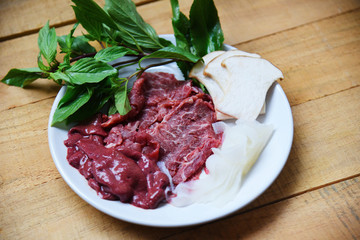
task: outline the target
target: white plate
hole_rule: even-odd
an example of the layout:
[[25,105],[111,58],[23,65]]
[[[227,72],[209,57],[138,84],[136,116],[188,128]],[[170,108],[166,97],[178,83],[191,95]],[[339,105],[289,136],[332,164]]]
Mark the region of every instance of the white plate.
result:
[[[259,121],[265,123],[274,125],[274,133],[272,137],[258,160],[245,178],[240,191],[234,200],[221,207],[210,206],[206,204],[195,204],[181,208],[175,207],[169,204],[165,204],[153,210],[146,210],[116,201],[104,200],[97,196],[96,192],[88,185],[84,177],[75,168],[71,167],[66,159],[67,150],[63,142],[67,139],[68,125],[63,128],[51,127],[52,118],[59,101],[65,92],[65,87],[62,87],[54,101],[49,118],[48,133],[48,137],[51,154],[58,170],[69,186],[83,199],[91,205],[101,211],[116,218],[129,222],[143,225],[161,227],[176,227],[193,225],[208,222],[223,217],[236,211],[248,204],[260,195],[270,186],[280,173],[286,162],[291,148],[293,136],[293,122],[290,105],[283,90],[279,84],[275,83],[270,89],[267,95],[266,102],[267,104],[266,115],[259,117]],[[177,71],[173,65],[160,68],[159,70]],[[173,36],[169,35],[161,36],[173,41]],[[230,46],[226,46],[225,49],[230,49]]]

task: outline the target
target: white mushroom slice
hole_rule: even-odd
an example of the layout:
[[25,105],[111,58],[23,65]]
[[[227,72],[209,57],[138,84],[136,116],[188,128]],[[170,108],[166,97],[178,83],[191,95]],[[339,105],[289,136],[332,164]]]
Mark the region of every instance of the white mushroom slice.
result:
[[222,63],[228,72],[229,76],[225,91],[224,97],[221,102],[217,102],[217,106],[218,110],[225,114],[233,116],[239,119],[250,120],[255,120],[259,114],[264,103],[267,91],[274,81],[283,78],[282,72],[268,61],[260,58],[236,56],[225,58]]
[[221,120],[235,119],[235,117],[233,116],[228,115],[221,112],[217,109],[214,110],[216,110],[216,114],[217,120],[223,121]]
[[208,54],[203,57],[203,61],[204,62],[200,61],[194,65],[189,74],[189,77],[195,78],[200,82],[205,85],[211,96],[214,98],[222,97],[223,93],[220,88],[218,84],[212,79],[208,77],[206,77],[203,73],[203,71],[205,67],[212,59],[225,52],[226,51],[215,51]]
[[[212,97],[214,99],[219,99],[223,97],[223,93],[221,89],[217,83],[212,79],[208,77],[206,77],[203,73],[203,71],[205,67],[212,59],[221,54],[225,52],[226,51],[215,51],[208,54],[203,57],[203,61],[204,62],[200,61],[194,65],[189,74],[189,78],[190,77],[197,79],[200,82],[205,85],[208,91]],[[230,118],[225,115],[219,113],[219,117],[222,119],[228,119]],[[214,100],[214,103],[216,109],[216,104]],[[234,117],[229,117],[232,118]]]
[[213,58],[205,66],[203,74],[208,77],[211,78],[217,82],[222,89],[224,91],[223,87],[227,85],[226,81],[228,80],[228,72],[224,67],[222,64],[223,60],[229,57],[236,56],[246,56],[251,57],[260,58],[260,55],[251,53],[249,53],[239,50],[229,50],[231,51],[224,52]]

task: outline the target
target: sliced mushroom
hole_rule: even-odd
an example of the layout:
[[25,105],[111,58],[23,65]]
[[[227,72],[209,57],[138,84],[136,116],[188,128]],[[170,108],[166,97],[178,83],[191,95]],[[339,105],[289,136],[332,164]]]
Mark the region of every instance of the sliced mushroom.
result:
[[239,56],[232,56],[223,60],[222,64],[228,72],[229,76],[227,81],[228,83],[224,89],[224,94],[222,100],[217,102],[217,109],[224,114],[234,116],[238,119],[251,120],[255,120],[260,112],[264,103],[267,91],[273,83],[275,81],[283,78],[282,72],[268,61],[264,59],[251,57]]

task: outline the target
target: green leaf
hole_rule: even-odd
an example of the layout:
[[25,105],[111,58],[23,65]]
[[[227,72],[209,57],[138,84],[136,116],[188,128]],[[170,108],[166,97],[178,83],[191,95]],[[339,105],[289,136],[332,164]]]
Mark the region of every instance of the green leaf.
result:
[[109,108],[108,112],[108,116],[118,113],[118,112],[114,103],[112,103]]
[[221,50],[224,39],[219,20],[216,8],[214,4],[213,0],[194,0],[190,12],[190,26],[191,40],[197,56],[201,57],[213,51]]
[[68,69],[65,72],[68,78],[70,83],[80,85],[86,83],[95,83],[99,82],[109,76],[113,75],[117,75],[117,70],[111,66],[103,62],[98,61],[92,58],[84,58],[79,60],[73,65]]
[[[130,0],[107,0],[104,8],[115,21],[119,29],[122,29],[131,35],[138,45],[146,49],[159,49],[163,47],[163,46],[160,42],[159,38],[154,29],[148,24],[142,18],[137,11],[134,3]],[[123,39],[129,43],[131,43],[130,39]]]
[[76,50],[73,50],[74,47],[73,44],[75,40],[75,37],[73,37],[74,32],[79,24],[80,23],[76,23],[71,30],[69,34],[57,37],[57,40],[58,42],[62,53],[71,53]]
[[176,46],[188,51],[190,51],[191,44],[190,31],[190,23],[187,17],[181,12],[180,11],[178,0],[171,0],[172,13],[173,15],[172,20],[172,24],[176,41]]
[[201,59],[200,57],[194,55],[187,51],[175,46],[169,46],[171,47],[166,47],[161,49],[146,56],[141,59],[140,62],[144,60],[144,59],[153,58],[162,58],[171,59],[189,62],[195,63]]
[[55,73],[50,73],[50,78],[51,78],[57,82],[61,82],[62,80],[66,82],[71,83],[69,76],[59,70],[60,71],[53,72]]
[[[171,0],[172,13],[173,15],[172,19],[172,23],[174,34],[176,41],[176,46],[190,52],[193,52],[196,56],[196,53],[193,48],[191,43],[190,30],[190,22],[186,16],[180,11],[178,0]],[[177,62],[178,67],[179,67],[183,74],[185,78],[188,78],[188,75],[193,65],[193,64],[186,62]]]
[[29,68],[27,69],[11,69],[7,74],[1,81],[2,82],[8,85],[16,86],[20,87],[24,87],[39,78],[41,78],[41,70],[38,68]]
[[115,60],[124,56],[127,54],[137,54],[137,52],[128,48],[127,48],[120,46],[112,46],[114,47],[110,47],[100,50],[94,57],[96,60],[104,62],[109,62]]
[[159,38],[160,44],[164,46],[164,47],[173,46],[173,43],[172,42],[160,37]]
[[115,36],[116,36],[118,42],[125,41],[132,46],[138,47],[135,39],[127,32],[116,23],[113,20],[108,14],[107,12],[102,9],[99,5],[92,0],[72,0],[77,6],[72,6],[75,13],[77,19],[90,35],[89,37],[93,40],[103,41],[103,40],[107,42]]
[[90,88],[93,93],[89,101],[78,109],[76,112],[67,118],[67,122],[78,121],[84,120],[89,118],[100,111],[106,103],[108,103],[110,98],[112,97],[113,90],[108,85],[106,79],[99,84],[92,84],[92,86],[88,85],[87,87],[89,90]]
[[118,88],[114,95],[115,101],[115,106],[120,115],[124,115],[128,113],[131,109],[131,108],[127,93],[128,89],[127,88],[127,81],[125,84]]
[[64,36],[58,36],[57,39],[58,43],[60,47],[61,53],[66,53],[70,51],[70,49],[68,47],[66,43],[66,39],[67,35],[62,35]]
[[67,69],[71,67],[70,62],[70,57],[71,53],[68,53],[64,56],[63,61],[63,62],[59,64],[58,69],[58,70],[62,71]]
[[93,47],[88,43],[88,39],[84,36],[73,37],[72,44],[70,48],[67,46],[66,39],[68,35],[58,36],[58,42],[63,53],[71,53],[71,55],[69,55],[73,58],[82,55],[86,53],[91,53],[96,52],[96,49]]
[[75,37],[71,48],[72,48],[72,54],[75,54],[71,56],[74,57],[87,53],[97,52],[96,51],[96,49],[88,43],[88,39],[84,36],[77,36],[79,37]]
[[86,17],[83,22],[79,19],[77,14],[75,12],[77,20],[81,23],[86,30],[88,30],[84,25],[84,23],[87,27],[89,24],[94,22],[89,22],[89,20],[94,19],[92,20],[102,24],[103,23],[107,25],[111,28],[113,29],[117,29],[117,27],[113,20],[111,18],[97,3],[92,0],[72,0],[72,2],[74,2],[76,6],[75,8],[76,8],[81,17]]
[[37,60],[38,66],[42,71],[46,72],[50,71],[51,67],[45,65],[43,62],[41,53],[39,53]]
[[56,56],[57,50],[57,39],[56,35],[55,28],[49,28],[49,20],[41,30],[40,28],[38,39],[38,44],[40,51],[41,55],[45,58],[49,65],[54,61]]
[[74,33],[74,32],[79,24],[78,22],[76,23],[75,23],[69,34],[66,37],[66,43],[67,47],[71,49],[74,39],[73,35]]
[[52,123],[52,125],[62,122],[68,118],[77,111],[85,104],[89,101],[93,93],[93,89],[80,86],[74,86],[68,85],[65,94],[60,101],[55,112],[53,116]]
[[101,41],[103,37],[104,29],[102,22],[97,18],[92,16],[91,13],[87,14],[86,10],[82,10],[82,8],[76,6],[72,6],[77,19],[88,33],[95,39],[99,41]]

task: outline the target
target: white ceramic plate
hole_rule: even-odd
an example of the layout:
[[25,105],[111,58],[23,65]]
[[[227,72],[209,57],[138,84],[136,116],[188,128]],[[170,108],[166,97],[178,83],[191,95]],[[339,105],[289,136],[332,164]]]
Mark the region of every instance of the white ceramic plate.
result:
[[[291,148],[293,136],[293,122],[290,105],[283,90],[279,84],[275,83],[270,89],[267,95],[266,102],[267,104],[266,115],[257,118],[261,122],[274,125],[274,133],[272,137],[258,160],[245,178],[240,191],[234,200],[220,207],[211,206],[206,204],[195,204],[185,207],[180,208],[167,204],[162,205],[156,209],[152,210],[146,210],[116,201],[104,200],[97,196],[96,192],[88,186],[87,182],[83,176],[75,168],[71,167],[66,159],[67,150],[63,143],[67,138],[67,132],[70,127],[66,126],[62,128],[58,127],[51,127],[52,116],[61,98],[65,92],[65,87],[62,87],[54,101],[49,118],[48,134],[50,150],[54,161],[59,172],[70,187],[83,199],[91,205],[101,211],[116,218],[133,223],[150,226],[163,227],[176,227],[193,225],[208,222],[223,217],[236,211],[248,204],[260,195],[270,186],[280,173],[286,162]],[[158,68],[157,70],[172,72],[180,74],[175,64]],[[163,37],[173,41],[172,35],[163,35]],[[225,49],[230,49],[230,46],[226,46]]]

